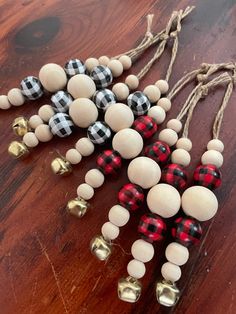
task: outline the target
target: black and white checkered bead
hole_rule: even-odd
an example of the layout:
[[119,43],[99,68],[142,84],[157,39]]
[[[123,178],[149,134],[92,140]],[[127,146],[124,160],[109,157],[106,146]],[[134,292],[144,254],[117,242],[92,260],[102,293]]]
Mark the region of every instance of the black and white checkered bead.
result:
[[130,107],[134,114],[138,116],[146,114],[149,109],[150,109],[151,105],[151,104],[148,98],[142,92],[138,91],[129,95],[127,101],[128,106]]
[[88,129],[87,134],[88,138],[95,144],[97,144],[101,145],[105,143],[111,138],[112,134],[111,130],[108,125],[105,122],[97,121],[96,122],[90,125]]
[[86,70],[86,68],[84,64],[81,60],[77,59],[71,59],[66,63],[64,67],[65,71],[69,77],[71,77],[77,74],[85,74]]
[[52,134],[56,135],[60,137],[66,137],[70,135],[73,131],[74,125],[72,121],[71,120],[69,115],[64,113],[58,113],[54,115],[54,116],[50,118],[49,123],[48,123],[51,130]]
[[40,98],[43,94],[43,87],[40,81],[37,77],[32,76],[28,76],[21,81],[20,85],[22,92],[23,95],[27,98],[31,100],[34,100]]
[[95,67],[94,67],[90,74],[91,77],[96,85],[97,88],[105,88],[109,86],[112,83],[113,77],[111,70],[106,66],[100,65]]
[[116,103],[116,98],[114,93],[108,89],[101,89],[96,92],[93,97],[93,100],[97,107],[98,108],[104,111],[106,111],[109,106],[115,103]]
[[69,107],[73,100],[72,96],[67,92],[63,91],[58,91],[58,92],[54,94],[51,98],[51,99],[53,106],[54,107],[56,112],[67,112],[69,109]]

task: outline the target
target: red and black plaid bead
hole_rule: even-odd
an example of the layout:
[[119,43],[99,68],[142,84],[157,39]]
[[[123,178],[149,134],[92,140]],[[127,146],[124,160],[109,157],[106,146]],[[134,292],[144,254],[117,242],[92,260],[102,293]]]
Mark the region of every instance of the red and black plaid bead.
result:
[[118,193],[118,200],[120,205],[128,209],[133,211],[136,210],[142,206],[144,201],[144,193],[141,187],[135,184],[129,183],[123,186]]
[[162,169],[162,173],[161,180],[162,182],[167,183],[175,187],[176,189],[181,190],[185,188],[187,183],[187,174],[186,172],[180,165],[176,164],[169,164]]
[[141,116],[136,119],[135,120],[132,127],[145,139],[148,139],[152,137],[156,132],[158,128],[158,127],[155,121],[152,117],[146,116]]
[[142,216],[139,223],[138,230],[141,234],[143,238],[149,242],[158,241],[162,240],[166,233],[166,225],[162,218],[155,214],[149,213],[151,214],[146,214]]
[[201,165],[196,168],[194,172],[193,178],[196,185],[200,185],[205,187],[211,190],[215,189],[221,185],[221,173],[218,168],[214,165],[207,164],[209,165]]
[[202,229],[201,226],[198,221],[192,218],[188,217],[180,217],[175,220],[174,225],[172,229],[172,235],[176,240],[178,242],[188,247],[194,244],[199,244],[202,233]]
[[122,164],[122,159],[119,153],[113,150],[104,150],[97,158],[97,164],[99,168],[103,173],[105,175],[117,175],[117,174],[121,168]]
[[169,146],[165,143],[161,141],[157,141],[151,144],[146,147],[144,152],[145,156],[146,156],[161,164],[162,165],[168,162],[171,152]]

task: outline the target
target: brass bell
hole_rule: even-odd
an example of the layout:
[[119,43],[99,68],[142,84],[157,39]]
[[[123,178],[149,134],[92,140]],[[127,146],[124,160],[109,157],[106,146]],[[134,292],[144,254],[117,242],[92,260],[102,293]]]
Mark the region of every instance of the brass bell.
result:
[[66,208],[69,214],[73,215],[79,218],[83,217],[86,213],[89,206],[89,203],[84,200],[81,198],[77,198],[70,200],[67,204],[67,208]]
[[107,260],[110,255],[111,255],[112,247],[111,243],[107,242],[104,238],[103,236],[96,236],[91,240],[90,245],[91,252],[100,260],[102,261]]
[[72,171],[72,167],[70,163],[70,162],[65,159],[61,157],[56,157],[51,163],[51,168],[54,173],[55,174],[64,176],[70,174]]
[[13,141],[13,143],[12,141],[8,147],[8,152],[12,157],[16,158],[20,158],[24,156],[29,153],[29,151],[27,147],[23,142]]
[[133,303],[137,302],[141,295],[142,287],[141,283],[136,279],[130,276],[126,278],[121,278],[118,283],[118,295],[121,300],[126,302]]
[[30,128],[29,121],[25,118],[21,116],[22,117],[19,117],[15,118],[12,124],[12,128],[16,135],[20,136],[24,136],[26,133],[30,131]]
[[167,281],[163,280],[162,282],[158,282],[156,285],[156,294],[157,300],[160,304],[165,306],[170,307],[175,306],[178,301],[180,296],[180,292],[176,285],[174,283]]

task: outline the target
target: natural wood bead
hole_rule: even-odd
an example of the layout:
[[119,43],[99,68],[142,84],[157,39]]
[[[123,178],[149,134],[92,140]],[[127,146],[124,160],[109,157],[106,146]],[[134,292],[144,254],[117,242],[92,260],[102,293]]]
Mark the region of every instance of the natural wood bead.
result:
[[124,70],[127,70],[131,68],[132,64],[132,60],[129,56],[125,55],[121,55],[123,56],[119,57],[119,61],[122,63]]
[[69,109],[69,114],[75,125],[76,125],[82,128],[88,128],[90,124],[94,123],[97,119],[98,117],[98,110],[96,106],[90,99],[86,98],[78,98],[71,103]]
[[115,95],[118,101],[126,100],[129,95],[129,90],[128,86],[124,83],[117,83],[112,87],[112,91]]
[[104,223],[101,229],[102,234],[105,239],[108,240],[112,240],[116,239],[119,235],[119,227],[116,226],[110,222],[105,222],[107,223]]
[[51,117],[55,115],[55,113],[51,105],[46,104],[46,105],[41,106],[38,111],[38,114],[41,119],[45,122],[48,122],[49,121]]
[[34,115],[30,117],[29,122],[31,128],[36,129],[36,127],[42,124],[43,124],[43,120],[41,119],[39,115]]
[[167,247],[165,253],[165,255],[168,261],[176,265],[181,266],[185,264],[188,260],[189,256],[189,252],[187,248],[184,246],[176,242],[171,242]]
[[94,151],[94,145],[87,137],[83,137],[85,138],[82,138],[77,141],[75,146],[78,151],[81,155],[87,157],[85,156],[90,156]]
[[77,189],[77,195],[83,199],[86,200],[88,200],[92,198],[94,194],[94,189],[89,185],[85,183],[81,184],[80,184]]
[[62,89],[66,86],[67,81],[67,77],[65,72],[63,68],[60,65],[52,63],[50,63],[45,65],[40,69],[39,73],[39,77],[40,81],[45,89],[50,92],[54,92],[58,91]]
[[171,146],[175,145],[178,139],[178,135],[177,134],[174,130],[166,128],[167,129],[163,129],[159,134],[159,140],[164,142],[170,146]]
[[131,252],[133,257],[138,260],[144,263],[148,262],[153,258],[154,254],[154,249],[152,244],[145,241],[141,239],[139,239],[134,242],[131,248]]
[[156,105],[156,106],[151,107],[148,112],[148,116],[152,117],[156,122],[159,125],[163,123],[166,117],[166,115],[165,110],[161,107]]
[[176,148],[184,149],[185,150],[189,152],[190,150],[191,152],[192,147],[192,143],[190,139],[186,138],[179,138],[177,142],[176,143]]
[[128,75],[125,80],[125,84],[129,87],[130,90],[133,90],[137,89],[138,85],[139,87],[139,80],[137,76],[130,74],[132,75]]
[[92,71],[94,67],[98,66],[100,64],[98,59],[94,58],[88,58],[85,62],[86,69],[90,72]]
[[164,279],[173,283],[177,281],[181,278],[181,268],[178,266],[170,262],[165,262],[167,263],[164,263],[161,269],[161,273]]
[[126,105],[122,103],[116,103],[108,107],[104,117],[105,121],[114,132],[117,132],[123,129],[131,127],[134,121],[134,116],[132,110]]
[[119,205],[114,205],[110,210],[108,215],[109,219],[110,222],[119,227],[121,227],[127,224],[129,220],[130,216],[130,215],[129,211],[125,208]]
[[155,84],[159,89],[161,93],[161,94],[165,94],[167,93],[169,89],[169,85],[167,81],[165,80],[158,80]]
[[206,221],[212,218],[216,213],[218,209],[218,202],[216,197],[212,191],[205,187],[201,186],[193,186],[184,191],[184,192],[182,196],[182,208],[186,215],[192,216],[193,217],[200,221]]
[[[81,154],[75,149],[73,148],[71,149],[70,149],[66,152],[66,156],[65,154],[66,160],[67,160],[72,164],[76,165],[76,164],[80,163],[80,162],[82,158]],[[88,183],[87,181],[86,183]]]
[[107,66],[110,60],[110,58],[106,56],[101,56],[101,58],[100,56],[98,60],[100,65],[102,65]]
[[96,86],[94,82],[88,75],[82,74],[78,74],[74,76],[68,81],[67,89],[74,99],[81,98],[91,98],[95,92],[96,90]]
[[23,137],[23,141],[27,147],[31,148],[36,147],[39,143],[39,142],[35,134],[36,133],[30,132],[26,133]]
[[213,150],[208,150],[202,155],[201,160],[201,161],[203,165],[210,164],[214,165],[218,168],[220,168],[223,164],[223,156],[219,151]]
[[14,106],[20,106],[24,104],[25,100],[25,99],[20,89],[18,88],[14,88],[9,91],[7,96],[10,103]]
[[104,182],[104,178],[105,180],[103,173],[97,169],[92,169],[88,171],[85,176],[85,182],[94,188],[98,188],[102,186]]
[[151,103],[157,102],[160,99],[161,93],[159,89],[156,85],[149,85],[144,88],[143,93],[147,96]]
[[165,98],[160,98],[157,103],[157,105],[161,107],[167,112],[171,109],[171,101],[167,98],[163,97]]
[[38,125],[35,129],[35,134],[39,141],[42,142],[46,142],[50,141],[53,137],[53,135],[50,130],[50,127],[48,125],[44,124],[42,124]]
[[134,259],[130,261],[127,266],[127,271],[129,275],[130,276],[134,278],[138,279],[142,278],[145,274],[146,270],[145,264],[142,262],[135,259]]
[[168,121],[167,124],[167,128],[169,128],[173,130],[178,133],[180,132],[182,128],[182,124],[180,120],[176,119],[172,119]]
[[186,150],[182,149],[177,149],[173,151],[171,155],[171,162],[177,164],[184,166],[182,167],[186,167],[190,164],[191,160],[191,157],[189,153]]
[[114,60],[110,60],[107,66],[108,66],[112,73],[113,77],[119,77],[123,72],[123,66],[121,62],[119,60],[113,59]]
[[224,146],[223,142],[218,139],[213,139],[209,141],[207,145],[207,149],[210,150],[215,150],[221,153],[224,151]]
[[180,195],[176,188],[168,184],[162,183],[156,185],[150,189],[147,195],[147,203],[150,210],[152,212],[161,216],[161,217],[168,218],[173,216],[179,211],[181,200]]
[[7,96],[5,95],[0,95],[0,109],[6,110],[10,108],[11,107],[11,103],[9,101]]

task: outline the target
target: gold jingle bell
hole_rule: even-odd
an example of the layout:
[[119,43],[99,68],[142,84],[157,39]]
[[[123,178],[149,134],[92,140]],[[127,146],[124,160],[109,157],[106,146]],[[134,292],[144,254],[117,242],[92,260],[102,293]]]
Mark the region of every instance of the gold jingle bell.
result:
[[104,238],[103,236],[96,236],[91,240],[90,245],[91,252],[100,260],[102,261],[107,260],[110,255],[112,250],[111,251],[112,246],[111,243],[107,242]]
[[16,118],[15,118],[12,124],[12,128],[16,135],[20,136],[24,136],[26,133],[30,131],[30,127],[29,122],[26,118],[22,117],[18,117]]
[[126,302],[133,303],[137,302],[141,295],[142,287],[141,283],[136,279],[130,276],[126,278],[121,278],[118,283],[118,296],[121,300]]
[[56,157],[51,163],[51,168],[54,173],[55,174],[64,176],[70,174],[72,171],[72,167],[70,163],[70,162],[65,159],[61,157]]
[[156,285],[156,293],[157,301],[162,305],[169,307],[175,306],[178,301],[180,296],[180,292],[176,285],[174,283],[167,281],[163,280],[162,282],[158,282]]
[[23,142],[13,141],[13,143],[12,141],[8,147],[8,152],[12,157],[16,158],[20,158],[24,156],[29,153],[29,151],[27,147]]
[[77,198],[70,200],[67,204],[67,208],[66,208],[69,214],[73,215],[79,218],[83,217],[86,213],[89,206],[89,203],[87,202],[81,198]]

